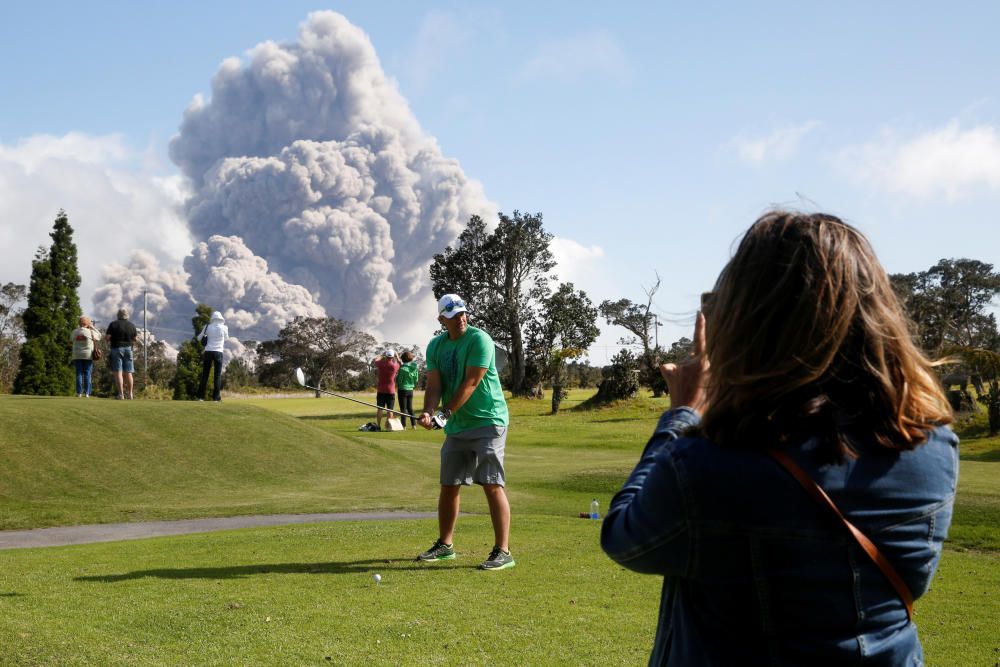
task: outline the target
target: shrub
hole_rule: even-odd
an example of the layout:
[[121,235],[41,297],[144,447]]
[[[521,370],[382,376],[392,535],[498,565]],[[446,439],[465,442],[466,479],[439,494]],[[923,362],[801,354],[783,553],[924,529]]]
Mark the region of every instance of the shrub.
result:
[[604,378],[599,386],[596,400],[600,402],[607,402],[616,400],[634,398],[639,390],[638,375],[638,359],[627,349],[622,349],[612,360],[612,364],[604,369]]

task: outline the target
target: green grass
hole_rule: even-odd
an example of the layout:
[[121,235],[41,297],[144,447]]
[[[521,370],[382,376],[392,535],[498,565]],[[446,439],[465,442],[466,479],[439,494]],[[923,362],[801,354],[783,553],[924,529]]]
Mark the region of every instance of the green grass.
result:
[[[13,662],[40,664],[274,665],[323,664],[328,655],[334,664],[503,664],[632,665],[644,662],[654,633],[658,586],[652,578],[636,576],[610,564],[597,547],[598,522],[564,518],[526,517],[518,520],[518,567],[501,572],[481,572],[473,567],[486,556],[493,539],[487,519],[462,519],[457,560],[422,565],[411,560],[436,534],[434,521],[356,522],[241,531],[113,544],[0,553],[0,597],[0,644]],[[371,576],[377,572],[384,578],[377,585]],[[610,636],[610,628],[629,628]]]
[[[435,521],[392,521],[316,524],[58,548],[0,551],[0,664],[222,664],[642,664],[652,643],[660,580],[627,572],[604,558],[597,541],[598,523],[575,518],[596,496],[604,509],[634,463],[666,400],[645,399],[597,411],[569,411],[587,396],[575,391],[559,416],[548,415],[548,402],[513,401],[507,460],[513,518],[512,547],[519,566],[496,574],[474,570],[493,542],[486,516],[460,518],[456,561],[424,565],[410,560],[436,537]],[[82,523],[260,513],[435,508],[439,432],[369,433],[356,431],[373,413],[341,399],[258,399],[211,404],[0,397],[0,526],[5,529]],[[1000,643],[992,620],[1000,615],[1000,439],[987,437],[980,418],[962,426],[962,473],[952,534],[931,591],[917,603],[917,617],[929,665],[995,664]],[[463,511],[486,514],[483,494],[472,488],[463,493]]]
[[994,552],[986,553],[946,549],[929,593],[916,602],[914,616],[925,651],[925,664],[938,667],[994,666],[1000,659],[1000,632],[997,628],[997,620],[1000,616],[1000,554]]
[[982,412],[955,427],[961,438],[960,450],[961,456],[959,490],[956,500],[954,516],[948,543],[954,548],[1000,553],[1000,437],[989,437],[986,414]]

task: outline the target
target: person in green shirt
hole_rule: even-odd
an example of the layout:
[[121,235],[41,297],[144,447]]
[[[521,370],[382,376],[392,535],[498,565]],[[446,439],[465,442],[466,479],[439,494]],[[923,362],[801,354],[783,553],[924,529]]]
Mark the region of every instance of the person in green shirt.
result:
[[[419,378],[419,368],[414,359],[413,353],[405,350],[400,356],[402,363],[396,378],[397,390],[400,411],[413,415],[413,393]],[[411,428],[416,428],[416,417],[410,416]],[[405,428],[406,417],[402,417],[402,421]]]
[[461,487],[475,483],[481,485],[486,495],[495,537],[495,544],[488,557],[479,567],[491,571],[513,567],[515,562],[509,550],[510,508],[505,489],[504,454],[509,416],[496,368],[494,342],[487,333],[469,325],[465,301],[456,294],[446,294],[438,300],[438,320],[446,331],[432,339],[427,349],[425,403],[417,422],[429,430],[434,424],[434,414],[440,402],[442,415],[447,421],[444,429],[446,437],[441,449],[440,492],[438,504],[439,536],[431,548],[417,556],[418,562],[455,559],[453,536],[459,512]]

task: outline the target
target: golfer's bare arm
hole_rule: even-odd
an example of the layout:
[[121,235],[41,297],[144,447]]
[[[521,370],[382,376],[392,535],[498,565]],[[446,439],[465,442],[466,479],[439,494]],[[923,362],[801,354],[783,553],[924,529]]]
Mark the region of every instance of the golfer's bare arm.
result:
[[[467,366],[465,376],[449,402],[444,408],[454,413],[470,398],[479,384],[485,376],[488,369],[479,367]],[[430,427],[430,416],[436,408],[441,396],[441,387],[440,374],[438,370],[432,370],[427,373],[424,408],[420,418],[420,424]]]
[[423,411],[421,417],[426,413],[428,416],[428,426],[429,424],[429,416],[433,414],[437,407],[441,397],[441,385],[440,372],[435,369],[427,371]]

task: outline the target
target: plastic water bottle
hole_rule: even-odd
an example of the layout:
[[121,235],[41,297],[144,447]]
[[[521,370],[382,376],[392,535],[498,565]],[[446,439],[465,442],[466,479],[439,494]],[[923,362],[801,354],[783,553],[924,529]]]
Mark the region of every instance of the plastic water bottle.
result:
[[599,507],[599,503],[596,498],[591,501],[590,506],[590,514],[589,512],[590,519],[600,519]]

